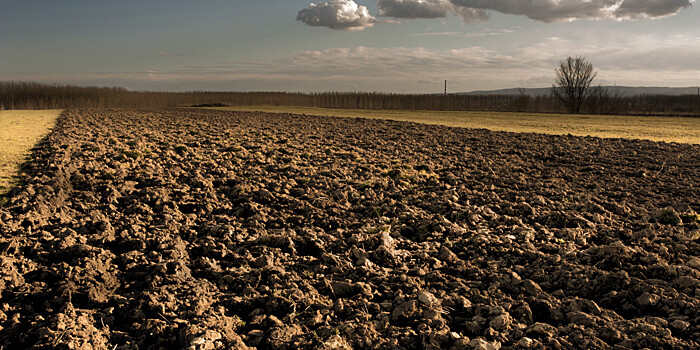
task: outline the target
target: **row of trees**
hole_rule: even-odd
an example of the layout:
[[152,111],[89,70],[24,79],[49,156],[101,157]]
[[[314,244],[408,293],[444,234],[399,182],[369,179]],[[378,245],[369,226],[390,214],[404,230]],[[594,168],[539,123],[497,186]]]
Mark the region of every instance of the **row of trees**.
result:
[[700,115],[700,101],[696,95],[678,96],[652,95],[632,96],[622,96],[614,89],[588,85],[583,93],[574,90],[573,96],[582,98],[573,105],[567,104],[567,96],[548,95],[532,96],[522,94],[518,95],[396,94],[374,93],[342,93],[338,92],[320,93],[252,92],[137,92],[119,88],[84,87],[22,82],[0,82],[0,109],[100,108],[167,108],[207,104],[223,104],[235,106],[258,105],[297,106],[337,108],[428,110],[470,110],[520,112],[564,112],[602,114],[689,114]]

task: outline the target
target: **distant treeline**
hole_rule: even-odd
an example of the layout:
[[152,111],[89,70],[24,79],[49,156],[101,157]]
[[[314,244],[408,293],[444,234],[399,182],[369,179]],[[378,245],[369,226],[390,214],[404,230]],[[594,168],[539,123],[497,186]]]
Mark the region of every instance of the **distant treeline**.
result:
[[[470,110],[516,112],[565,112],[564,107],[553,97],[548,95],[532,96],[523,94],[519,95],[415,94],[362,93],[348,92],[306,93],[272,92],[163,92],[129,91],[123,88],[85,87],[27,82],[0,82],[0,109],[104,108],[153,108],[176,107],[210,104],[221,104],[235,106],[260,105],[368,109],[441,110]],[[600,90],[594,93],[583,108],[583,113],[600,114],[633,114],[700,115],[700,95],[671,96],[667,95],[650,95],[622,96],[614,91]]]

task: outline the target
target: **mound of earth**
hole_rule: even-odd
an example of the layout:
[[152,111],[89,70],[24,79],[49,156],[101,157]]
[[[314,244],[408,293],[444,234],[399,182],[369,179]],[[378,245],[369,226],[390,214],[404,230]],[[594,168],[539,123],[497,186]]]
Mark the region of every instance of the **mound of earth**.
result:
[[515,134],[388,121],[290,115],[189,110],[76,110],[63,113],[52,133],[34,150],[33,158],[25,167],[24,181],[0,211],[0,348],[113,349],[185,348],[190,349],[258,348],[263,349],[487,349],[700,348],[700,146],[585,137]]
[[229,104],[221,103],[206,103],[202,104],[198,104],[192,105],[189,107],[226,107],[230,106]]

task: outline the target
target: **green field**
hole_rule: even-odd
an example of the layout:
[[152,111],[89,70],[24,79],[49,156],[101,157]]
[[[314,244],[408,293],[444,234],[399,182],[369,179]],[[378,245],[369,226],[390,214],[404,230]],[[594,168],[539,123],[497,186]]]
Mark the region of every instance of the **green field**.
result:
[[0,197],[6,193],[16,180],[18,165],[25,161],[29,151],[42,137],[46,135],[55,124],[56,119],[60,114],[62,110],[10,110],[6,111],[0,111]]
[[593,136],[607,138],[645,139],[657,141],[700,144],[700,118],[685,117],[597,115],[583,115],[527,113],[491,112],[465,111],[416,111],[394,110],[369,110],[274,106],[242,106],[238,107],[216,107],[216,109],[239,111],[254,111],[347,117],[357,117],[375,119],[385,119],[470,128],[482,128],[496,131],[544,133],[549,134],[570,134],[580,136]]

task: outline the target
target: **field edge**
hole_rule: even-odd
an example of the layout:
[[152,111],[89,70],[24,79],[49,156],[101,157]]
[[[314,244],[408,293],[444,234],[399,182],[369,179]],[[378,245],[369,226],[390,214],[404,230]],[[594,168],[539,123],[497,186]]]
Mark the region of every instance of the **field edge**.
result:
[[55,126],[59,116],[63,113],[64,109],[51,109],[47,110],[0,110],[0,142],[5,146],[0,149],[0,207],[8,202],[8,196],[19,183],[22,164],[29,160],[31,149],[37,145],[42,139],[48,135]]
[[204,109],[245,112],[285,113],[372,119],[380,119],[442,125],[452,127],[459,127],[521,133],[531,132],[554,135],[566,135],[649,140],[657,142],[700,144],[700,118],[688,117],[654,116],[592,115],[583,115],[517,112],[459,111],[389,110],[324,108],[316,107],[275,106],[262,105],[255,106],[205,107]]

